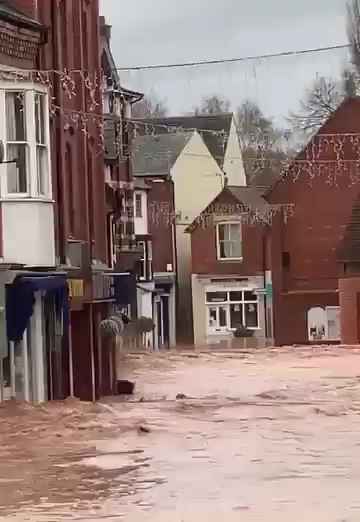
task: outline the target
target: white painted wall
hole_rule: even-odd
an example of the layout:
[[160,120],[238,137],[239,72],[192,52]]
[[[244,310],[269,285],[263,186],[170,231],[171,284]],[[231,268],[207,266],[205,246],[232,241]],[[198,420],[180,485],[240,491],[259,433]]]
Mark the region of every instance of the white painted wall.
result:
[[229,137],[225,154],[223,169],[228,179],[229,185],[240,186],[245,186],[247,185],[242,153],[237,133],[235,118],[233,117],[231,125]]
[[221,190],[223,186],[223,174],[219,166],[210,153],[201,136],[195,131],[193,136],[189,141],[175,163],[171,171],[172,178],[174,182],[176,213],[181,211],[182,215],[181,222],[189,224],[197,217],[216,196]]
[[[155,287],[155,283],[142,283],[137,289],[137,305],[138,317],[144,317],[152,319],[154,322],[153,311],[153,296],[152,292]],[[151,348],[153,345],[153,336],[152,332],[146,334],[146,346]],[[148,289],[150,291],[144,291]]]
[[[243,290],[247,288],[251,290],[263,288],[263,276],[257,276],[249,277],[247,282],[237,283],[229,283],[225,278],[222,282],[212,284],[210,279],[203,278],[193,273],[192,278],[192,295],[193,317],[194,343],[200,346],[206,344],[211,344],[220,340],[227,339],[233,340],[233,334],[224,332],[222,335],[217,335],[209,336],[207,330],[207,318],[206,291],[232,291]],[[254,331],[254,338],[257,345],[265,345],[265,309],[264,296],[259,296],[259,329]]]
[[31,200],[19,200],[3,200],[1,204],[1,208],[3,224],[3,245],[4,251],[3,258],[5,263],[16,263],[32,266],[55,267],[55,248],[54,225],[54,207],[52,202]]
[[[148,222],[147,199],[147,191],[142,191],[136,190],[138,191],[134,191],[134,217],[135,235],[148,235]],[[140,195],[142,203],[142,217],[136,217],[136,195]]]

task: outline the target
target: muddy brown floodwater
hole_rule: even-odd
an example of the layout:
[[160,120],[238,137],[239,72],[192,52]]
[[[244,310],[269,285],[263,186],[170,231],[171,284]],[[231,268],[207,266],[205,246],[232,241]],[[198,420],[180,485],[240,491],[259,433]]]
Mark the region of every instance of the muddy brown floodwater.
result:
[[227,521],[300,522],[360,522],[360,349],[312,348],[302,349],[263,350],[251,353],[231,352],[173,352],[169,354],[128,356],[124,362],[124,375],[137,381],[136,395],[129,400],[109,399],[97,405],[68,401],[36,407],[9,403],[0,407],[0,520],[9,522],[108,521],[214,522],[222,519]]

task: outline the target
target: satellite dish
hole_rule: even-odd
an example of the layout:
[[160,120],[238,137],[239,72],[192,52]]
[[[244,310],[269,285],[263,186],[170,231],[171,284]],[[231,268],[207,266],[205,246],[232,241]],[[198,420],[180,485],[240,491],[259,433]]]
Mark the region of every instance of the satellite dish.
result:
[[5,154],[5,150],[4,143],[1,139],[0,142],[0,163],[3,163]]

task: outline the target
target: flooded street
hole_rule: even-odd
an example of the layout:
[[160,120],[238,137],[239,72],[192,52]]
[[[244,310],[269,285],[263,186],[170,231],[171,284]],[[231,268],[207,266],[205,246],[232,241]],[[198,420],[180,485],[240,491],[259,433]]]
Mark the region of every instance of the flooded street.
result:
[[124,372],[137,382],[136,395],[129,400],[109,399],[97,405],[80,404],[76,401],[38,407],[8,404],[0,407],[0,520],[9,522],[102,521],[164,521],[181,522],[218,520],[220,515],[226,520],[280,522],[284,521],[355,522],[360,521],[360,501],[358,491],[360,470],[360,349],[315,348],[277,349],[251,353],[229,352],[174,352],[170,354],[129,356],[124,363]]

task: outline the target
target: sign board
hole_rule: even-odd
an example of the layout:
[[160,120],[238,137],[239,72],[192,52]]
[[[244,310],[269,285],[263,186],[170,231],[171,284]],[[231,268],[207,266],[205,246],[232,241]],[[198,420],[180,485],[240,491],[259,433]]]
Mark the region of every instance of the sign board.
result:
[[266,296],[272,298],[273,294],[273,288],[271,283],[266,285]]

